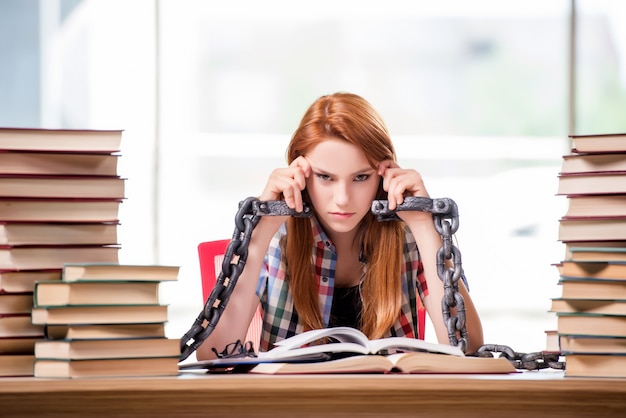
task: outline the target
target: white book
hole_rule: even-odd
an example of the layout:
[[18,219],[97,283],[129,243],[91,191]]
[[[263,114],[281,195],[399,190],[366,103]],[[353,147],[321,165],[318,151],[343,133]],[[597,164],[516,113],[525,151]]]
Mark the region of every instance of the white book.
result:
[[[357,329],[349,327],[335,327],[308,331],[278,342],[272,350],[258,353],[260,359],[285,360],[291,358],[307,357],[317,353],[342,353],[367,354],[391,354],[406,351],[418,351],[459,356],[464,356],[463,352],[459,347],[429,342],[418,339],[406,337],[392,337],[373,340],[369,340],[366,335]],[[331,338],[338,341],[324,344],[314,344],[326,338]]]

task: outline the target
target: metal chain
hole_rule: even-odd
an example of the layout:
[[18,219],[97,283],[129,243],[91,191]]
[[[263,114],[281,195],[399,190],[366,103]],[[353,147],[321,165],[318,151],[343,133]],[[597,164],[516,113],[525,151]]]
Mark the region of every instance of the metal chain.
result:
[[[303,212],[297,212],[287,206],[284,201],[260,201],[256,198],[250,197],[240,203],[235,220],[235,228],[231,241],[228,245],[217,281],[202,310],[187,333],[181,339],[181,362],[190,356],[208,337],[218,323],[247,260],[248,248],[252,233],[262,216],[287,216],[308,217],[313,216],[310,208],[305,206]],[[459,228],[458,208],[455,202],[448,198],[433,199],[420,197],[408,197],[392,211],[388,207],[388,202],[384,200],[374,200],[371,209],[378,221],[401,220],[395,212],[402,211],[420,211],[432,213],[436,230],[442,236],[442,245],[438,251],[436,257],[438,275],[444,285],[444,296],[442,300],[442,312],[451,345],[460,347],[465,353],[469,346],[469,336],[466,326],[466,315],[464,299],[458,288],[458,281],[463,275],[460,250],[453,244],[453,236]],[[472,355],[482,357],[493,357],[493,353],[498,353],[511,361],[516,369],[536,370],[546,368],[565,369],[565,362],[561,360],[561,353],[517,353],[507,346],[488,344],[482,346]],[[446,260],[451,260],[453,268],[446,266]],[[452,315],[450,310],[456,306],[456,315]]]
[[557,352],[542,352],[522,353],[516,352],[508,346],[502,345],[487,344],[480,347],[474,355],[478,357],[494,357],[494,353],[500,353],[500,356],[508,359],[517,369],[532,370],[537,370],[549,368],[560,370],[565,370],[566,364],[562,357],[561,353]]
[[[453,236],[458,229],[459,225],[458,209],[456,203],[449,198],[433,199],[421,197],[406,197],[403,202],[396,207],[395,211],[390,211],[386,201],[376,200],[372,203],[372,211],[379,221],[394,220],[400,219],[395,212],[402,211],[419,211],[432,213],[436,231],[442,236],[442,244],[436,255],[438,277],[443,281],[444,295],[442,299],[442,310],[444,322],[447,328],[450,344],[461,348],[465,353],[469,346],[469,335],[466,328],[466,316],[464,299],[458,288],[458,281],[463,274],[460,250],[453,243]],[[450,310],[456,306],[458,315],[452,315]],[[446,260],[452,260],[453,268],[446,265]]]
[[256,198],[251,197],[239,203],[239,209],[235,218],[235,229],[231,240],[226,250],[222,264],[222,269],[218,276],[215,286],[212,290],[202,310],[187,333],[181,339],[181,354],[180,361],[184,360],[196,350],[209,336],[217,324],[226,306],[234,288],[244,268],[247,259],[249,243],[254,229],[262,216],[286,216],[309,217],[313,214],[307,206],[301,213],[289,208],[284,201],[260,201]]

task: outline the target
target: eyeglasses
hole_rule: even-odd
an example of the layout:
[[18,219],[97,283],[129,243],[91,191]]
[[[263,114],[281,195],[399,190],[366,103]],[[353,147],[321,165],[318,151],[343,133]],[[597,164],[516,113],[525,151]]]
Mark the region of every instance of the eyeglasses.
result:
[[218,352],[214,346],[211,350],[216,354],[217,358],[223,359],[224,358],[256,357],[257,357],[254,348],[252,341],[248,341],[243,344],[240,339],[234,342],[227,344],[222,352]]

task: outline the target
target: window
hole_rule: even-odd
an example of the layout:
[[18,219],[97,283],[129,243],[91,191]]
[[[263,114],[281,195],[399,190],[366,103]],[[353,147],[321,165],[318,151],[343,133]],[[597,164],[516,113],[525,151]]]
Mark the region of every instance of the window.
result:
[[577,134],[626,132],[626,120],[623,115],[626,104],[626,5],[617,0],[583,1],[578,0],[576,44],[576,121],[575,130]]

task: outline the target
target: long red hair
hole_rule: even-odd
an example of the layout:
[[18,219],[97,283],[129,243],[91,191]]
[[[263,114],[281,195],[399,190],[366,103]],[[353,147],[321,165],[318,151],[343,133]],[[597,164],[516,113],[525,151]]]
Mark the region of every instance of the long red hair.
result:
[[[381,160],[396,159],[395,151],[385,124],[373,106],[360,96],[349,93],[336,93],[321,97],[313,103],[305,113],[298,128],[294,133],[287,150],[288,163],[305,154],[322,140],[330,137],[344,140],[359,147],[374,169]],[[401,308],[401,268],[404,239],[404,229],[401,223],[393,221],[379,222],[369,212],[360,223],[356,239],[361,240],[367,262],[366,275],[361,288],[363,303],[361,318],[361,329],[370,339],[381,338],[392,326],[397,319]],[[312,257],[313,235],[309,218],[290,218],[287,225],[287,233],[283,246],[295,308],[306,329],[315,329],[323,327],[318,297],[318,289],[314,274]],[[375,198],[386,199],[386,194],[380,186]],[[303,199],[310,204],[305,189]]]

